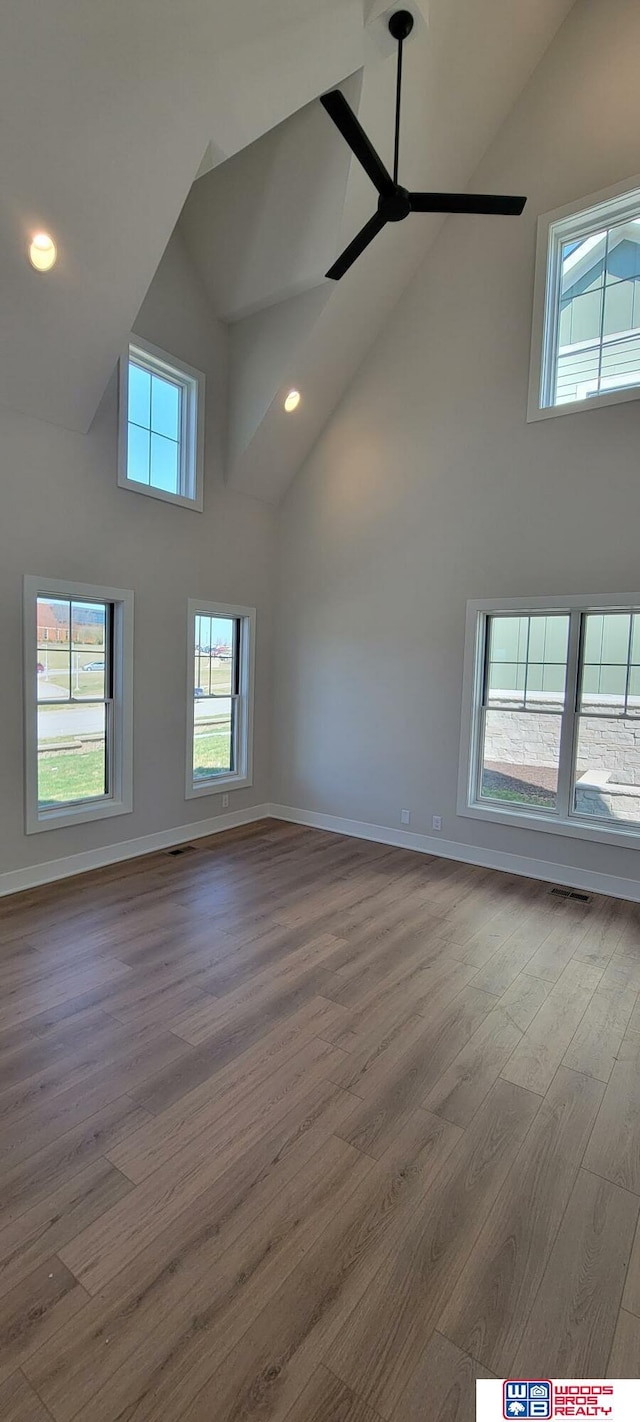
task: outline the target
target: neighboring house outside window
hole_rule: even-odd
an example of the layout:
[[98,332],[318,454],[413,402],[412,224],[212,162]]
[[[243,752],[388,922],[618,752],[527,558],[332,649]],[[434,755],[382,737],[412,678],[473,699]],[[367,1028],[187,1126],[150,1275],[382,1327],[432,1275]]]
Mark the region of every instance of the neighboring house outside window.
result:
[[532,347],[529,420],[600,405],[640,397],[640,187],[577,205],[540,218]]
[[132,805],[132,755],[133,593],[28,576],[24,581],[26,808],[26,828],[29,833],[130,812]]
[[120,360],[118,482],[121,487],[179,505],[203,510],[204,414],[205,377],[202,373],[136,337],[132,337],[128,350]]
[[188,610],[187,747],[186,792],[187,798],[250,785],[252,781],[253,697],[255,650],[255,609],[189,599]]
[[640,846],[640,596],[626,599],[513,600],[502,605],[484,602],[468,604],[462,747],[458,807],[461,814],[552,831]]

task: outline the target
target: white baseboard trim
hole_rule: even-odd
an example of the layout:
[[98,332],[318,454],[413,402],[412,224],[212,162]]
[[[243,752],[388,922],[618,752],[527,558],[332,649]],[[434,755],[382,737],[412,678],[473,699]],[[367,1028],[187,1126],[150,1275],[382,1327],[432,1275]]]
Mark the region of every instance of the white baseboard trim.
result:
[[199,838],[205,837],[268,817],[271,810],[270,804],[264,804],[232,812],[115,844],[0,874],[0,897],[8,895],[84,873],[92,870],[175,846]]
[[640,881],[484,848],[413,832],[275,804],[264,803],[241,811],[237,811],[85,852],[0,874],[0,897],[16,893],[218,833],[266,818],[273,818],[471,864],[640,903]]
[[640,902],[640,881],[530,858],[515,854],[487,849],[441,838],[349,819],[272,804],[268,809],[271,817],[352,837],[360,838],[505,872],[594,893]]

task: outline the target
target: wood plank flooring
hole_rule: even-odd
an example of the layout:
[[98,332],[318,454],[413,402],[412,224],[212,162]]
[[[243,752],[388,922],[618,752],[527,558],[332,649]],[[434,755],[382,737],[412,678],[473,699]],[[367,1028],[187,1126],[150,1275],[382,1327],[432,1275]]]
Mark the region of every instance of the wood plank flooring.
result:
[[475,1379],[509,1375],[640,1376],[640,906],[596,897],[586,903],[552,895],[548,885],[295,826],[267,821],[195,844],[180,855],[160,854],[0,901],[0,1417],[6,1422],[375,1422],[473,1422]]

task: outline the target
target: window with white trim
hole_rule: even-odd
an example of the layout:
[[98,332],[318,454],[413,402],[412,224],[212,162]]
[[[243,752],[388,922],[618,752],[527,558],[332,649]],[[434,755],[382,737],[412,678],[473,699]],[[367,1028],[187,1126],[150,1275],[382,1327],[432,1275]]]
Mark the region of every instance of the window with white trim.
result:
[[26,809],[26,828],[29,833],[129,812],[132,808],[132,677],[133,593],[29,576],[24,581]]
[[530,420],[640,397],[640,186],[626,188],[540,218],[534,313],[529,416]]
[[203,510],[204,404],[205,377],[202,373],[138,338],[133,338],[120,362],[118,483],[122,487],[176,504]]
[[518,601],[502,606],[484,603],[469,603],[459,806],[460,813],[594,838],[602,835],[637,844],[640,836],[640,597],[629,601],[568,599],[564,605],[536,600],[531,605]]
[[188,610],[188,686],[187,767],[186,798],[215,793],[223,787],[238,788],[252,784],[253,690],[255,646],[255,609],[189,599]]

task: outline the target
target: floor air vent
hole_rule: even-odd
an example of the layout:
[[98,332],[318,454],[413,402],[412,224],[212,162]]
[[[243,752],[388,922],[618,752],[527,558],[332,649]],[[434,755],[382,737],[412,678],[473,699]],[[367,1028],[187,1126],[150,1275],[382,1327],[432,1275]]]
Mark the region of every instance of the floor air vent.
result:
[[166,851],[170,856],[175,857],[183,855],[195,851],[195,846],[191,845],[183,845]]
[[592,900],[591,896],[587,893],[580,891],[559,887],[553,887],[550,891],[551,895],[573,900],[577,900],[581,902],[590,903]]

